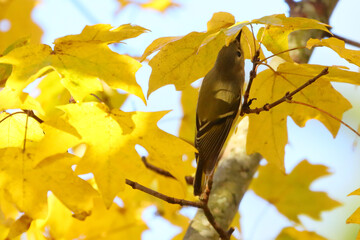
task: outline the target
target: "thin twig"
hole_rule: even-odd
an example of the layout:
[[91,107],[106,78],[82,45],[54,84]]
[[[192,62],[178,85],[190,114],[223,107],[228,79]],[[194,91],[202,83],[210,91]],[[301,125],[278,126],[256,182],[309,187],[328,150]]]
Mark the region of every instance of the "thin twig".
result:
[[155,166],[149,163],[148,162],[145,156],[144,156],[142,157],[141,158],[142,162],[144,163],[145,167],[163,176],[168,177],[175,179],[176,179],[171,173],[165,170]]
[[167,202],[171,204],[177,204],[183,206],[190,206],[199,208],[203,208],[204,207],[204,203],[200,201],[198,202],[190,201],[167,196],[158,192],[148,188],[136,182],[134,182],[128,179],[126,179],[126,184],[130,186],[134,189],[136,189],[146,193],[162,200]]
[[250,72],[250,77],[249,82],[247,86],[247,88],[244,94],[244,99],[240,113],[240,116],[243,116],[249,108],[248,99],[249,101],[249,95],[251,87],[253,81],[256,76],[256,73],[258,65],[260,52],[260,49],[256,50],[252,60],[253,66],[252,70]]
[[317,110],[338,121],[352,131],[358,136],[360,137],[360,133],[358,132],[353,128],[346,123],[344,122],[340,119],[335,116],[324,110],[309,104],[297,101],[291,100],[288,101],[288,103],[293,103],[309,107]]
[[220,238],[226,240],[230,239],[230,235],[227,233],[231,232],[232,233],[234,231],[230,231],[232,229],[229,229],[229,231],[223,231],[225,230],[220,226],[219,226],[215,220],[215,219],[211,213],[210,209],[209,209],[207,204],[205,204],[203,208],[202,208],[206,217],[209,222],[217,232],[219,234]]
[[125,183],[130,186],[134,189],[136,189],[153,196],[157,198],[167,202],[171,204],[177,204],[181,206],[190,206],[203,209],[204,213],[207,218],[209,222],[214,228],[219,235],[223,240],[228,240],[234,230],[231,228],[227,231],[221,228],[221,226],[217,224],[213,215],[208,207],[207,202],[201,201],[197,201],[197,202],[185,200],[167,196],[156,191],[146,187],[136,182],[127,179],[126,178]]
[[319,78],[324,75],[328,74],[328,67],[326,67],[316,76],[308,81],[304,84],[293,91],[292,92],[288,92],[281,98],[274,102],[270,104],[268,103],[264,105],[264,106],[260,108],[250,109],[251,108],[244,109],[244,114],[254,113],[258,114],[263,111],[268,111],[272,108],[286,101],[292,100],[292,97],[297,93],[304,89],[306,87],[313,83]]
[[281,54],[295,50],[303,49],[307,47],[305,46],[301,46],[303,47],[297,47],[289,49],[282,51],[281,51],[266,58],[262,59],[259,63],[262,63],[271,58],[275,56],[277,56]]

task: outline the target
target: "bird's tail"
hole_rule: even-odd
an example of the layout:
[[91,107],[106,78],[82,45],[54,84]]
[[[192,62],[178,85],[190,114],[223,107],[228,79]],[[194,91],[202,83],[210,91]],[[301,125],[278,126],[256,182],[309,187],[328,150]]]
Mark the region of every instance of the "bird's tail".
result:
[[[198,162],[198,165],[196,169],[196,172],[194,180],[194,195],[197,196],[201,194],[203,190],[204,177],[203,172],[203,165],[201,164],[199,164],[199,161],[196,162]],[[198,160],[198,158],[199,157],[197,153],[196,155],[196,159]]]

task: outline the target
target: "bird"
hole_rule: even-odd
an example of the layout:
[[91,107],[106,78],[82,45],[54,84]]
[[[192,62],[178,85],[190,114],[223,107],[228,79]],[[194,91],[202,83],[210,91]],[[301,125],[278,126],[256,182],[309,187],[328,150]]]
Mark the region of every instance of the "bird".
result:
[[233,130],[236,120],[239,115],[239,112],[244,81],[244,55],[240,44],[241,30],[235,38],[228,46],[224,45],[219,52],[215,63],[213,67],[205,76],[200,87],[196,111],[196,131],[194,144],[197,151],[195,154],[197,165],[194,181],[194,195],[197,196],[202,194],[208,185],[212,177],[226,145],[226,141]]

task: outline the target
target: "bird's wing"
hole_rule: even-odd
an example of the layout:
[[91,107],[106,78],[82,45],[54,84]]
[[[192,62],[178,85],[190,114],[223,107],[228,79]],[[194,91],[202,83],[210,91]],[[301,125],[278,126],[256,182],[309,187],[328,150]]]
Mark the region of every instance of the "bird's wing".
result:
[[[199,152],[199,158],[198,165],[202,164],[203,172],[207,174],[211,173],[217,164],[219,156],[229,133],[236,115],[237,111],[230,116],[226,116],[215,121],[209,122],[200,127],[197,132],[196,140],[195,145]],[[204,162],[201,161],[204,160]]]

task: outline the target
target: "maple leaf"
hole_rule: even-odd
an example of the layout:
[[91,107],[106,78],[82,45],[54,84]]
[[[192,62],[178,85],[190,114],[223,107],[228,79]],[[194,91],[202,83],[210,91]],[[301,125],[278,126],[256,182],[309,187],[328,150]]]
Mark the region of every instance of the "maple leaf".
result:
[[10,228],[7,236],[6,239],[13,239],[18,236],[27,231],[29,228],[33,219],[25,214],[24,214],[12,224]]
[[43,161],[35,167],[32,166],[33,158],[34,154],[29,151],[24,151],[19,148],[8,148],[4,149],[0,149],[0,163],[1,167],[0,178],[0,186],[5,193],[17,207],[21,211],[25,212],[31,219],[44,218],[47,216],[47,193],[50,189],[74,214],[82,215],[89,215],[92,207],[92,198],[98,194],[89,184],[75,175],[71,168],[72,165],[77,163],[78,158],[67,153],[59,154],[50,157]]
[[[279,168],[284,170],[284,160],[285,146],[287,143],[287,116],[291,116],[295,123],[300,127],[304,127],[307,120],[312,119],[318,119],[331,133],[335,138],[340,126],[340,122],[333,119],[324,113],[315,109],[301,105],[289,104],[284,103],[258,115],[249,114],[249,130],[247,138],[247,153],[259,152],[270,162],[276,164]],[[293,91],[321,72],[321,66],[316,66],[319,70],[316,74],[311,65],[306,64],[302,65],[290,63],[285,63],[278,66],[277,72],[269,69],[260,72],[254,80],[250,93],[250,97],[258,99],[251,105],[252,108],[264,106],[267,103],[271,103],[283,97],[285,93]],[[326,111],[341,120],[343,112],[351,108],[351,104],[338,92],[334,89],[329,81],[334,81],[332,68],[329,75],[322,77],[309,86],[305,88],[293,97],[293,100],[312,105]]]
[[310,39],[307,43],[307,48],[311,49],[309,48],[324,46],[328,47],[335,51],[338,55],[346,60],[350,63],[352,63],[358,66],[360,66],[360,51],[358,50],[354,50],[346,49],[345,46],[345,42],[339,39],[331,37],[331,38],[319,40],[320,39]]
[[40,27],[36,24],[34,22],[31,16],[32,11],[38,2],[34,1],[12,0],[5,0],[0,2],[0,21],[4,20],[9,21],[10,27],[8,31],[0,31],[0,52],[2,52],[7,46],[20,38],[26,37],[32,35],[32,41],[36,43],[40,42],[42,31]]
[[[328,29],[328,25],[313,19],[296,17],[286,17],[285,14],[277,14],[273,15],[267,16],[251,21],[254,23],[266,24],[267,26],[265,28],[261,28],[257,34],[257,38],[262,40],[262,42],[267,49],[271,52],[275,54],[283,51],[288,49],[288,35],[292,32],[300,30],[318,29],[330,33]],[[288,61],[293,62],[288,52],[277,55]]]
[[[360,206],[346,221],[346,223],[355,223],[360,224]],[[356,190],[349,194],[348,196],[355,195],[360,195],[360,188]],[[360,236],[360,231],[359,234]]]
[[144,2],[144,1],[124,0],[117,0],[120,4],[121,5],[120,8],[123,8],[130,4],[137,5],[145,9],[150,9],[155,10],[160,12],[164,12],[170,8],[179,6],[179,4],[175,3],[171,0],[148,0]]
[[143,8],[147,8],[159,11],[160,12],[164,12],[170,8],[177,7],[180,5],[175,3],[171,0],[148,0],[150,1],[141,4],[139,5]]
[[[56,106],[68,104],[71,97],[70,93],[66,89],[61,83],[61,77],[58,72],[52,71],[45,76],[41,81],[37,87],[40,91],[40,93],[35,99],[41,107],[46,114],[42,114],[42,118],[46,118],[54,116],[60,112],[61,112]],[[1,91],[0,94],[1,97]]]
[[293,227],[287,227],[283,229],[282,229],[281,233],[277,236],[276,240],[300,240],[304,239],[313,240],[325,240],[327,239],[319,235],[314,232],[308,231],[300,231]]
[[[124,189],[125,183],[125,178],[136,179],[142,174],[145,169],[144,165],[135,149],[135,145],[143,146],[149,153],[148,160],[158,167],[170,172],[180,181],[185,185],[183,177],[184,173],[180,166],[182,165],[182,155],[194,151],[193,147],[185,142],[157,128],[156,123],[168,112],[154,112],[150,113],[142,112],[126,112],[116,109],[111,110],[103,104],[99,103],[83,103],[81,104],[70,104],[59,108],[65,112],[69,122],[79,133],[82,137],[82,141],[87,144],[87,149],[81,161],[78,165],[76,171],[81,174],[91,172],[94,174],[96,182],[103,197],[107,207],[110,207],[115,196],[118,192]],[[92,127],[96,124],[96,128]]]
[[46,234],[50,235],[54,239],[77,239],[81,238],[92,239],[105,239],[109,240],[126,239],[140,239],[142,232],[148,228],[141,217],[141,213],[138,209],[125,206],[123,207],[113,204],[110,209],[106,208],[101,198],[95,198],[91,216],[87,217],[85,221],[80,221],[72,217],[71,216],[71,211],[67,208],[56,198],[52,194],[49,197],[49,215],[46,221],[36,221],[31,227],[27,234],[28,237]]
[[[291,220],[299,223],[298,215],[304,214],[319,221],[321,211],[330,210],[340,205],[340,203],[332,199],[324,192],[314,192],[309,189],[311,183],[318,178],[329,175],[329,173],[326,166],[320,165],[313,165],[303,159],[288,175],[284,175],[276,166],[269,164],[260,168],[258,177],[253,180],[251,187],[256,194],[272,204],[277,208],[279,212]],[[298,206],[295,209],[294,206]]]
[[211,34],[214,28],[218,28],[228,26],[230,23],[230,14],[223,13],[222,16],[226,16],[224,22],[222,18],[214,17],[208,22],[209,30],[208,32],[192,32],[181,38],[177,37],[171,38],[162,38],[153,42],[144,52],[142,59],[155,51],[160,50],[149,62],[149,64],[152,68],[152,72],[150,77],[149,84],[148,96],[154,91],[163,86],[170,84],[174,84],[177,90],[183,90],[191,83],[199,78],[204,76],[212,67],[216,59],[218,52],[224,44],[224,34],[221,42],[221,37],[217,38],[217,41],[210,41],[205,45],[200,48],[205,38]]
[[194,142],[195,136],[195,120],[196,104],[198,96],[198,88],[188,87],[182,91],[181,100],[181,105],[183,109],[183,116],[181,122],[181,124],[179,130],[179,137],[184,140],[188,142]]
[[32,118],[27,118],[27,114],[21,113],[10,116],[10,114],[6,112],[2,112],[0,115],[0,120],[2,121],[0,124],[0,136],[1,134],[0,143],[0,148],[16,147],[21,148],[24,144],[25,130],[26,132],[26,137],[28,146],[40,141],[44,137],[44,133],[41,127],[39,122],[38,122]]
[[10,109],[21,109],[34,110],[40,113],[41,114],[45,114],[44,110],[37,100],[29,95],[28,93],[20,92],[8,87],[4,87],[0,92],[0,100],[1,104],[0,111],[4,111]]
[[129,56],[117,54],[109,49],[108,44],[121,41],[139,35],[147,30],[138,26],[132,26],[128,24],[113,29],[110,25],[102,24],[85,27],[81,34],[76,35],[72,35],[57,39],[55,42],[54,52],[49,45],[42,44],[34,45],[30,44],[15,49],[6,55],[0,58],[0,63],[12,64],[13,69],[12,73],[6,82],[6,86],[20,92],[31,82],[55,69],[61,76],[61,82],[69,91],[74,98],[80,101],[90,94],[102,90],[101,79],[107,83],[110,87],[119,88],[137,96],[145,101],[141,88],[135,81],[135,72],[140,68],[141,64]]
[[[202,77],[210,70],[214,63],[218,52],[223,46],[228,44],[235,39],[240,30],[244,28],[244,37],[242,37],[241,44],[247,58],[251,58],[255,52],[254,43],[258,47],[259,43],[254,39],[250,31],[243,27],[252,23],[271,25],[271,28],[267,28],[263,32],[267,34],[264,43],[268,49],[277,53],[288,48],[287,39],[288,34],[293,31],[303,29],[320,29],[327,32],[327,25],[314,20],[301,18],[288,18],[283,14],[274,15],[265,17],[248,22],[235,23],[234,18],[231,14],[221,12],[215,14],[208,23],[208,32],[193,32],[183,37],[163,38],[154,41],[144,52],[142,59],[154,52],[160,50],[148,63],[152,68],[149,84],[148,96],[157,89],[168,84],[174,84],[177,90],[183,90],[192,82]],[[277,46],[273,46],[279,42],[267,39],[270,37],[273,37],[286,39],[286,45],[283,41]],[[279,28],[282,32],[271,33]]]

